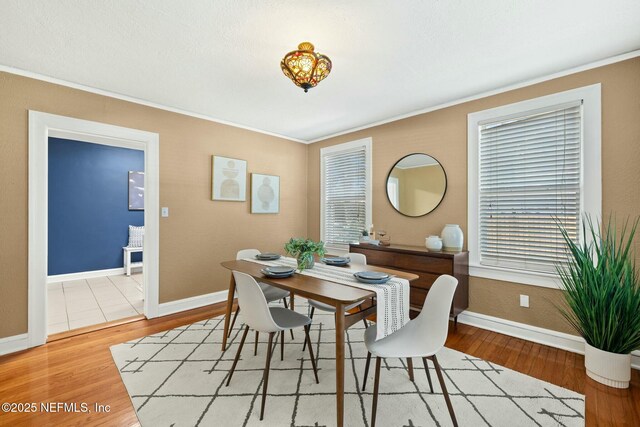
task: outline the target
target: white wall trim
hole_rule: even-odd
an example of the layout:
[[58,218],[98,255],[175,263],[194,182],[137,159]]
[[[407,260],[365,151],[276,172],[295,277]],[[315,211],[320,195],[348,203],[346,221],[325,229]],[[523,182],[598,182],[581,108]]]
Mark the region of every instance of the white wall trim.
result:
[[155,133],[34,111],[29,111],[29,161],[28,176],[29,180],[28,205],[28,331],[29,347],[45,344],[47,337],[47,286],[48,210],[48,140],[50,136],[70,138],[93,143],[136,149],[144,151],[145,171],[145,204],[144,219],[145,225],[144,256],[144,291],[145,295],[144,312],[147,318],[156,317],[158,312],[159,276],[159,135]]
[[122,268],[117,268],[100,270],[88,271],[55,275],[47,276],[47,284],[51,284],[56,283],[67,281],[80,280],[92,278],[120,275],[125,274],[125,269],[121,267]]
[[67,81],[33,72],[17,68],[4,65],[0,65],[0,72],[5,72],[67,87],[80,90],[91,93],[125,101],[158,109],[188,116],[197,118],[208,121],[267,135],[301,143],[307,144],[307,141],[247,126],[206,115],[168,106],[161,104],[122,94]]
[[160,316],[165,316],[188,310],[197,308],[221,302],[227,300],[228,292],[227,290],[220,291],[183,299],[160,304],[158,314]]
[[[458,322],[499,333],[576,353],[580,354],[584,354],[584,348],[585,342],[582,337],[542,328],[474,312],[465,311],[458,315]],[[632,352],[632,367],[635,369],[640,369],[640,350]]]
[[29,338],[28,334],[19,334],[21,335],[9,336],[11,337],[0,338],[0,356],[11,353],[23,350],[29,348]]
[[325,140],[389,123],[419,115],[465,103],[510,91],[530,86],[558,78],[623,61],[640,56],[640,50],[634,50],[634,51],[593,62],[536,78],[491,90],[463,98],[458,99],[422,109],[374,122],[307,141],[308,144],[325,141]]

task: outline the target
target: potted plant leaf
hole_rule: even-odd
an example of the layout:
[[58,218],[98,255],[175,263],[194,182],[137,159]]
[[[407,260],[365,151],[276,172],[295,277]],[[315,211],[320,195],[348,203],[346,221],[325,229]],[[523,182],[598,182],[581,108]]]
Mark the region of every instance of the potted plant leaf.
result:
[[618,232],[610,219],[606,225],[595,224],[587,217],[583,225],[583,236],[591,236],[591,242],[576,243],[570,238],[566,228],[559,226],[570,255],[568,264],[556,266],[564,288],[564,297],[567,307],[559,307],[563,315],[585,340],[585,364],[588,376],[598,382],[616,388],[628,388],[631,374],[631,352],[640,347],[640,285],[632,251],[634,237],[638,223],[637,219],[629,229],[627,220]]
[[286,253],[296,258],[298,269],[301,271],[308,268],[313,268],[315,262],[313,256],[317,254],[320,258],[325,255],[324,243],[322,241],[318,242],[314,242],[313,240],[301,238],[291,238],[284,246]]

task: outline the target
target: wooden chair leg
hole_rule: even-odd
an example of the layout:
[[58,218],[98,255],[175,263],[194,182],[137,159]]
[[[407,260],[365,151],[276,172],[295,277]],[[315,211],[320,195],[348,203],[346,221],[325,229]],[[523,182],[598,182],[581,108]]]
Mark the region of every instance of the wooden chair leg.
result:
[[[315,311],[315,307],[311,307],[311,311],[309,317],[311,319],[313,319],[313,316]],[[307,344],[307,343],[306,339],[303,344],[303,348],[302,351],[304,352],[306,348]],[[310,328],[310,325],[309,326]]]
[[425,357],[423,357],[423,362],[425,370],[429,385],[430,389],[431,394],[432,393],[434,392],[432,384],[432,381],[430,376],[430,372],[428,367],[427,358]]
[[311,341],[309,333],[310,325],[306,325],[304,328],[305,332],[305,341],[307,342],[308,346],[309,353],[313,369],[315,378],[317,385],[319,382],[319,378],[318,378],[316,361],[314,355]]
[[280,333],[280,340],[281,360],[282,362],[284,359],[284,331],[283,329]]
[[380,369],[381,365],[381,358],[376,356],[376,362],[374,382],[373,401],[372,410],[371,423],[371,427],[375,427],[376,419],[377,406],[379,386]]
[[446,403],[449,413],[453,423],[454,427],[457,427],[458,425],[452,405],[450,399],[439,364],[435,355],[434,354],[431,358],[434,364],[435,369]]
[[[289,308],[287,303],[286,298],[283,298],[282,300],[284,304],[285,308]],[[294,338],[293,329],[290,329],[291,339],[293,340]],[[284,339],[284,337],[281,338]]]
[[231,325],[229,329],[227,337],[230,337],[231,334],[235,324],[238,314],[240,310],[240,308],[238,305],[237,309],[234,314]]
[[266,356],[266,360],[265,367],[263,375],[263,389],[261,407],[260,416],[260,420],[263,420],[267,391],[268,385],[269,371],[271,359],[273,339],[276,334],[274,331],[269,334],[269,339],[268,350]]
[[365,366],[364,376],[363,380],[362,391],[364,391],[365,390],[368,374],[371,358],[371,354],[372,353],[368,352]]
[[257,330],[255,333],[254,354],[255,357],[257,354],[258,345],[259,339],[259,333]]
[[411,358],[407,358],[407,366],[409,374],[410,381],[413,382],[414,382],[414,376],[412,359]]
[[249,326],[247,325],[244,331],[240,344],[233,363],[225,386],[229,386],[232,376],[234,372],[242,350],[245,340],[249,330]]

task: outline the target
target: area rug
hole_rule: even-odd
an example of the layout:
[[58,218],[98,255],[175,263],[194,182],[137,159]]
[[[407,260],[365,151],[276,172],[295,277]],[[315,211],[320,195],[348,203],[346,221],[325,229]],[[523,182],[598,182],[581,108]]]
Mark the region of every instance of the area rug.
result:
[[[267,335],[261,333],[257,356],[253,355],[254,333],[250,333],[230,386],[226,387],[225,382],[240,340],[243,324],[241,311],[226,352],[220,351],[224,316],[199,322],[111,347],[112,354],[142,427],[171,426],[292,426],[335,426],[335,337],[333,315],[316,311],[311,334],[318,363],[320,383],[316,385],[307,352],[302,352],[303,330],[296,330],[294,340],[286,333],[284,362],[280,360],[280,349],[276,349],[272,361],[264,421],[259,420],[260,402]],[[452,349],[445,348],[438,354],[459,426],[584,426],[584,396]],[[452,424],[431,361],[429,365],[435,393],[431,392],[420,359],[414,360],[415,382],[409,381],[405,360],[388,359],[382,364],[377,426],[447,426]],[[362,387],[366,351],[363,341],[364,326],[360,322],[347,332],[345,371],[345,427],[370,426],[374,368],[370,370],[366,391]],[[304,299],[298,298],[296,310],[305,313],[309,309]]]

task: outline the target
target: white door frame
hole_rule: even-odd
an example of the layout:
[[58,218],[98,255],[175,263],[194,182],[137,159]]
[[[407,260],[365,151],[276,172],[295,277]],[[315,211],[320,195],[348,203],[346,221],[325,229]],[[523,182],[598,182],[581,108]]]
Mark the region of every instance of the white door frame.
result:
[[158,317],[159,289],[159,135],[155,133],[34,111],[29,111],[29,136],[28,255],[28,339],[30,347],[45,344],[47,337],[47,307],[48,221],[48,140],[50,136],[106,145],[140,150],[144,152],[145,170],[145,201],[144,220],[145,228],[144,251],[144,313],[147,318]]

